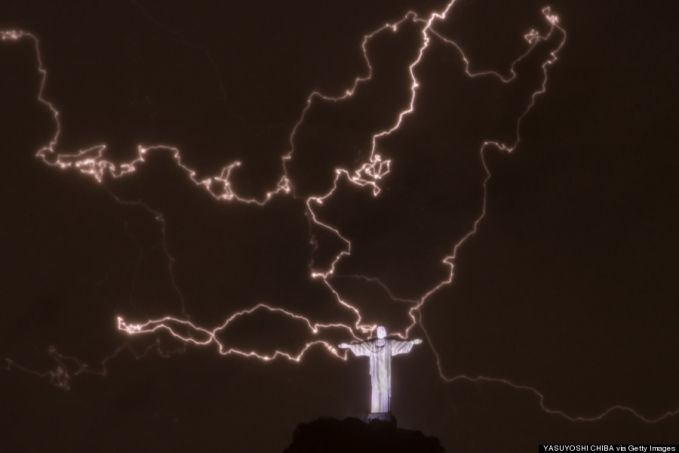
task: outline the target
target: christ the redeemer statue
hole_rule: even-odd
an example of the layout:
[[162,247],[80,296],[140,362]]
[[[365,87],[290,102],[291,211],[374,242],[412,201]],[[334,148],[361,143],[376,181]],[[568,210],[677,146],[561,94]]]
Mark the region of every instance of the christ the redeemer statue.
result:
[[370,371],[372,392],[371,397],[371,412],[368,419],[390,419],[391,377],[391,357],[396,355],[409,353],[414,345],[422,343],[421,339],[406,340],[386,339],[386,329],[382,326],[377,326],[377,338],[355,343],[342,343],[338,345],[339,348],[351,350],[355,356],[368,356],[370,361]]

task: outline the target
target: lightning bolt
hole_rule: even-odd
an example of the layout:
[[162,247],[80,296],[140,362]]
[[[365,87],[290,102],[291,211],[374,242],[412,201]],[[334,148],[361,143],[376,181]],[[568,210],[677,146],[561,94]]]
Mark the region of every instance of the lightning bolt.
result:
[[[325,269],[314,269],[310,264],[310,279],[320,279],[338,303],[354,315],[354,324],[336,323],[317,323],[300,314],[264,303],[233,313],[213,329],[202,327],[189,320],[182,294],[171,272],[174,261],[165,241],[165,220],[162,214],[139,201],[131,202],[112,195],[120,203],[131,203],[144,207],[161,225],[169,272],[182,304],[183,317],[166,316],[139,323],[128,322],[120,315],[116,320],[118,330],[129,335],[144,335],[162,331],[183,344],[206,347],[213,345],[221,356],[235,355],[267,362],[281,358],[300,364],[307,351],[320,347],[338,359],[346,360],[346,353],[341,353],[328,341],[318,338],[305,343],[298,351],[275,350],[271,355],[226,345],[218,336],[237,320],[261,312],[280,315],[304,326],[314,338],[327,330],[340,330],[356,340],[373,331],[376,326],[364,322],[360,310],[353,304],[343,298],[331,282],[331,278],[359,278],[379,284],[393,300],[409,304],[408,315],[411,322],[397,335],[406,338],[417,325],[422,329],[434,355],[440,377],[446,382],[478,382],[508,386],[512,389],[532,394],[543,412],[574,422],[596,422],[615,412],[625,412],[646,423],[655,423],[679,413],[679,408],[650,419],[629,406],[615,405],[594,416],[574,416],[547,406],[544,395],[534,387],[515,383],[503,378],[464,375],[448,376],[422,319],[422,310],[433,295],[453,283],[458,252],[476,233],[486,214],[489,183],[492,177],[485,157],[491,149],[511,154],[521,143],[521,124],[532,109],[538,97],[547,91],[548,67],[557,61],[558,55],[566,42],[567,33],[559,24],[559,17],[546,7],[542,12],[549,28],[545,36],[532,29],[524,37],[528,45],[526,51],[513,62],[508,75],[493,70],[473,71],[469,59],[460,45],[435,29],[436,24],[446,20],[456,1],[450,0],[443,8],[423,17],[412,11],[407,12],[399,21],[385,24],[362,37],[361,49],[366,69],[365,73],[354,78],[349,87],[339,94],[325,94],[317,90],[311,92],[288,137],[289,148],[281,157],[281,176],[276,184],[259,198],[240,196],[230,179],[232,174],[243,164],[239,161],[230,162],[213,175],[203,177],[183,162],[181,151],[177,147],[167,144],[138,145],[134,159],[123,162],[114,162],[106,158],[106,144],[102,143],[71,153],[58,152],[58,145],[61,133],[60,112],[44,95],[47,77],[38,37],[24,30],[0,30],[0,41],[7,42],[29,41],[33,44],[40,81],[36,100],[50,111],[55,125],[54,133],[36,153],[36,157],[48,166],[61,170],[74,170],[103,185],[108,178],[116,179],[134,175],[152,153],[168,153],[190,181],[218,202],[242,203],[263,207],[276,197],[287,196],[298,198],[288,172],[288,164],[295,158],[295,138],[315,102],[340,103],[353,98],[360,86],[373,79],[373,68],[366,49],[371,40],[382,33],[397,33],[404,23],[419,24],[419,45],[415,58],[409,63],[410,95],[407,103],[398,113],[390,126],[371,135],[368,159],[354,168],[336,168],[331,189],[325,193],[312,195],[303,199],[311,224],[336,236],[345,245]],[[515,66],[533,52],[538,44],[555,36],[560,36],[559,43],[542,65],[542,83],[530,96],[529,103],[516,120],[514,139],[508,143],[491,140],[484,141],[478,151],[484,172],[480,210],[471,227],[452,247],[451,253],[443,257],[441,262],[448,270],[447,276],[429,289],[418,299],[401,298],[379,279],[367,276],[342,276],[335,273],[339,262],[352,254],[352,242],[334,226],[322,220],[315,210],[336,194],[340,181],[345,181],[360,189],[367,189],[377,198],[382,191],[381,182],[390,175],[391,160],[378,151],[380,142],[401,128],[414,113],[420,83],[415,72],[435,39],[459,54],[467,78],[491,77],[507,85],[517,78]],[[35,372],[7,358],[4,369],[17,369],[49,379],[61,388],[67,388],[71,377],[86,373],[105,375],[107,363],[124,349],[120,348],[103,360],[99,368],[91,368],[76,359],[50,349],[50,354],[59,366],[46,373]],[[162,352],[157,344],[148,347],[139,357],[143,357],[152,349]]]
[[106,376],[108,373],[109,363],[120,355],[123,351],[128,351],[136,360],[140,360],[148,356],[151,352],[155,352],[162,357],[168,358],[172,355],[160,348],[160,342],[157,340],[146,347],[140,352],[138,352],[128,345],[123,345],[115,349],[109,354],[102,359],[98,365],[94,367],[73,356],[66,355],[59,352],[56,347],[52,345],[47,348],[48,356],[56,365],[46,371],[38,371],[21,364],[10,358],[5,358],[4,364],[0,366],[0,370],[10,371],[14,369],[39,378],[47,379],[50,383],[63,390],[70,390],[72,380],[76,377],[83,375]]
[[[233,322],[243,317],[259,311],[263,311],[284,315],[297,322],[304,324],[312,335],[317,335],[321,330],[333,328],[345,330],[355,339],[359,340],[350,326],[340,323],[314,323],[306,317],[281,308],[262,303],[253,307],[234,313],[218,326],[212,329],[205,329],[187,320],[169,316],[154,320],[150,320],[143,323],[128,323],[121,317],[117,317],[118,329],[132,335],[152,333],[161,330],[167,331],[171,336],[183,342],[199,346],[205,346],[213,344],[217,346],[219,354],[224,356],[233,354],[248,358],[254,358],[264,361],[270,361],[282,357],[294,362],[299,363],[307,351],[315,346],[322,346],[335,357],[346,360],[346,354],[342,354],[329,342],[322,340],[316,340],[306,343],[298,353],[290,353],[278,350],[271,354],[262,354],[252,350],[247,351],[227,346],[218,338],[219,333],[223,331]],[[178,327],[188,328],[188,334],[179,333]]]

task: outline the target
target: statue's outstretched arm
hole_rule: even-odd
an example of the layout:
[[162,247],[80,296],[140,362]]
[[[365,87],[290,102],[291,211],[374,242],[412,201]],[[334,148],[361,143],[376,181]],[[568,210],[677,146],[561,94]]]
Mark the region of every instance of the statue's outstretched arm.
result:
[[391,354],[396,355],[409,353],[414,345],[418,345],[422,343],[422,339],[414,339],[412,340],[391,340]]

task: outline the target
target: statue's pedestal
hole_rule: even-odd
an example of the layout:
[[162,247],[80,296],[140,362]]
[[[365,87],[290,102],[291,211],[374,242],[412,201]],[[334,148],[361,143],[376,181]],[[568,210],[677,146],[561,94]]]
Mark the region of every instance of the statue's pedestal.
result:
[[420,432],[398,428],[395,422],[383,421],[384,417],[391,414],[380,414],[380,420],[376,419],[367,422],[354,418],[339,420],[328,418],[321,418],[309,423],[302,423],[295,429],[291,445],[286,449],[284,453],[380,453],[384,452],[395,453],[443,453],[444,451],[438,439],[426,436]]
[[392,423],[395,425],[396,424],[396,420],[394,416],[389,412],[384,412],[386,413],[370,413],[367,417],[367,421],[369,422],[376,421],[380,421]]

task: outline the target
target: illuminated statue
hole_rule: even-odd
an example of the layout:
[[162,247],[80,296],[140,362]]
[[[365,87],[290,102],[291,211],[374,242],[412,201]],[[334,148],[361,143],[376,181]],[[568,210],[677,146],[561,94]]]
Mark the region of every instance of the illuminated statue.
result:
[[368,356],[370,361],[370,371],[372,392],[371,397],[371,413],[368,419],[388,419],[390,415],[391,381],[391,357],[396,355],[409,353],[414,345],[422,343],[421,339],[405,340],[390,339],[386,338],[386,329],[382,326],[377,326],[377,338],[352,344],[342,343],[337,347],[344,349],[349,349],[357,356]]

